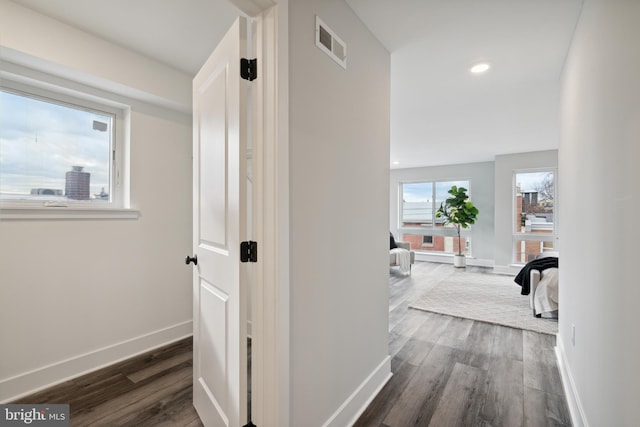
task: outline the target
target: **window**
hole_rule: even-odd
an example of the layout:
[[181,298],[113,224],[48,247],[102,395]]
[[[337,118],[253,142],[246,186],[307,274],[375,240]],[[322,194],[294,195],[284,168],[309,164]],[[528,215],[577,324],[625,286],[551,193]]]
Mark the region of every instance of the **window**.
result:
[[431,227],[434,223],[434,207],[433,182],[420,182],[418,183],[408,183],[402,184],[402,212],[401,216],[402,222],[402,227]]
[[550,170],[530,172],[514,172],[514,262],[520,264],[528,262],[541,252],[554,250],[555,228],[554,218],[555,190],[555,172]]
[[[439,253],[452,254],[457,251],[458,238],[452,232],[452,225],[445,226],[440,219],[435,217],[437,210],[442,202],[449,196],[448,191],[453,185],[469,189],[470,183],[466,180],[458,181],[432,181],[400,183],[400,220],[399,229],[402,241],[410,242],[411,249],[419,251],[427,251],[433,253]],[[462,237],[465,254],[470,252],[470,238],[464,229]]]
[[3,79],[0,93],[0,203],[6,205],[55,207],[59,206],[98,207],[123,207],[122,195],[116,178],[118,174],[119,146],[116,131],[118,123],[122,123],[123,111],[115,107],[12,82]]
[[438,226],[442,227],[442,220],[435,218],[436,211],[442,202],[449,196],[448,191],[454,185],[469,189],[469,181],[440,181],[438,182],[424,182],[402,183],[400,192],[402,200],[401,205],[401,228],[428,227]]

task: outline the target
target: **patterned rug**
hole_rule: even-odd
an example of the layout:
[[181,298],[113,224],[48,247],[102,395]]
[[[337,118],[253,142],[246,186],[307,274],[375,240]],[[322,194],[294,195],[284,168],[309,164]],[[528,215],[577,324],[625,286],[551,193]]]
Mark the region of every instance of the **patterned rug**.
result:
[[520,287],[512,281],[514,277],[482,273],[466,273],[462,272],[452,275],[438,283],[426,293],[409,305],[411,308],[502,325],[515,328],[534,331],[549,334],[556,334],[558,330],[557,319],[535,318],[529,305],[529,296],[520,295]]

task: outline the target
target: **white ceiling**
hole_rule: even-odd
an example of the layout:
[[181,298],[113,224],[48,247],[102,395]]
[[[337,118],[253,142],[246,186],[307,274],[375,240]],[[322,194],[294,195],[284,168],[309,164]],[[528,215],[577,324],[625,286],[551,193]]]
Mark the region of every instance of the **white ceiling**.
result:
[[[345,0],[392,54],[391,113],[391,165],[398,168],[494,160],[495,155],[557,148],[559,140],[558,121],[561,73],[583,0],[394,0]],[[469,67],[478,60],[490,61],[492,68],[485,75],[471,75]]]
[[195,76],[201,66],[238,15],[235,7],[225,0],[33,0],[10,0],[14,2],[130,49]]
[[[391,167],[401,168],[494,160],[495,155],[557,148],[559,137],[558,119],[561,73],[583,0],[345,0],[391,53]],[[208,56],[238,13],[226,0],[29,0],[13,1],[141,53],[193,75]],[[467,70],[476,60],[489,60],[493,66],[489,72],[480,76],[471,75]]]

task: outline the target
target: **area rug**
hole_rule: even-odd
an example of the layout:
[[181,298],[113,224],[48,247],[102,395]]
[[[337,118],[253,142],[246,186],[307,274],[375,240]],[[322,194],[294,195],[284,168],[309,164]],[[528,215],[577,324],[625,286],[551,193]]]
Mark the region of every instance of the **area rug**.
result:
[[444,279],[409,305],[411,308],[491,323],[526,330],[550,334],[556,334],[558,330],[557,319],[535,318],[529,304],[529,296],[521,295],[519,286],[513,282],[513,277],[483,273],[474,273],[458,272]]

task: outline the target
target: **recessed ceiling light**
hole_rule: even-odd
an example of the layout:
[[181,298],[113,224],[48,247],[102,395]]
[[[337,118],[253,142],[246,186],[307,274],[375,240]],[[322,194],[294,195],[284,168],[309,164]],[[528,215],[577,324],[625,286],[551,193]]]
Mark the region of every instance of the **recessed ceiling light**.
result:
[[470,72],[474,74],[480,74],[484,73],[490,69],[490,64],[487,62],[480,62],[475,64],[470,68]]
[[398,161],[394,161],[393,164],[393,165],[397,165],[400,163]]

